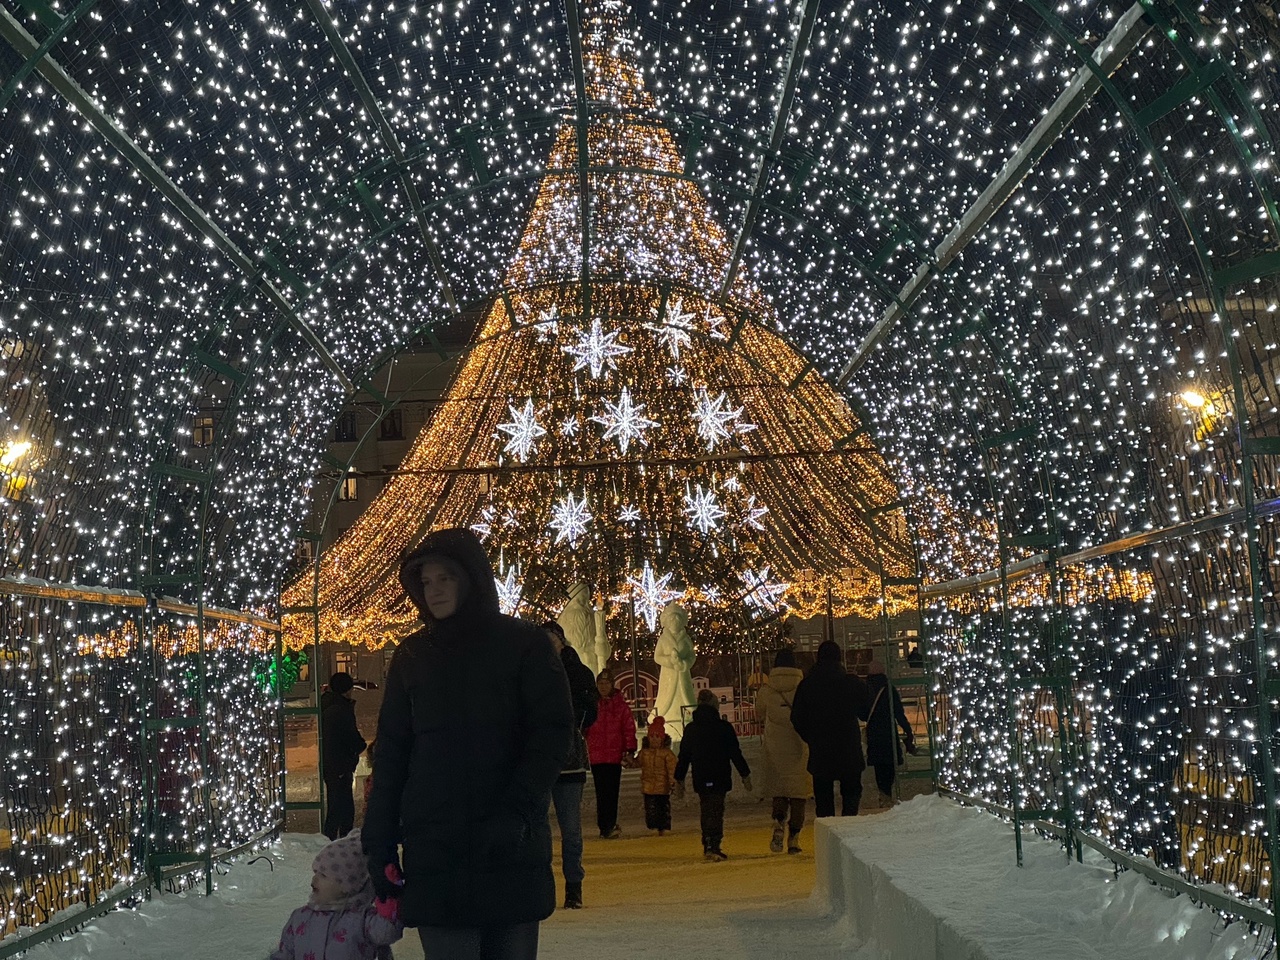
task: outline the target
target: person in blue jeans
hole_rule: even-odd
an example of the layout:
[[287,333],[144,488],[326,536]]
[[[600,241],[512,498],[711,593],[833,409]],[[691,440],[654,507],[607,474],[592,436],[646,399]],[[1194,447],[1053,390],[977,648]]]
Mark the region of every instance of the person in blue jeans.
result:
[[595,679],[590,669],[583,664],[573,647],[568,644],[562,627],[553,619],[541,625],[561,659],[569,684],[571,701],[578,726],[566,765],[552,789],[552,802],[561,837],[562,870],[565,883],[564,908],[577,909],[583,907],[582,884],[585,874],[582,863],[583,841],[581,822],[582,797],[589,764],[584,733],[596,719],[598,695]]

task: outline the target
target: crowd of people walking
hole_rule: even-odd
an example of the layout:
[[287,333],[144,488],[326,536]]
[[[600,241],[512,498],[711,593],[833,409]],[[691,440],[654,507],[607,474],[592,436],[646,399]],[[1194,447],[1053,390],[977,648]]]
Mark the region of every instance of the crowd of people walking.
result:
[[[651,716],[638,750],[636,717],[608,667],[593,677],[554,619],[537,626],[501,614],[492,570],[482,545],[468,529],[434,531],[401,565],[400,582],[421,615],[422,628],[399,643],[389,666],[371,759],[363,826],[354,831],[353,774],[366,743],[356,724],[350,675],[335,672],[322,701],[322,763],[328,801],[324,832],[332,841],[315,860],[311,899],[290,918],[272,960],[302,960],[305,956],[385,957],[405,926],[416,927],[427,957],[461,960],[532,960],[537,957],[539,924],[557,907],[549,810],[558,822],[565,909],[584,906],[582,805],[588,771],[594,785],[596,824],[601,840],[618,839],[623,770],[637,766],[646,828],[663,837],[673,830],[672,802],[682,800],[688,779],[698,800],[702,857],[723,862],[725,804],[737,771],[743,789],[752,792],[752,773],[738,738],[711,689],[698,692],[673,744],[664,716]],[[769,851],[799,854],[810,795],[816,816],[834,816],[837,784],[844,816],[858,813],[863,769],[872,765],[882,803],[890,802],[897,767],[915,742],[901,699],[878,662],[870,665],[866,682],[846,670],[839,645],[827,640],[806,675],[790,649],[779,650],[755,694],[755,713],[763,729],[760,778],[773,823]],[[336,936],[329,953],[315,946]]]

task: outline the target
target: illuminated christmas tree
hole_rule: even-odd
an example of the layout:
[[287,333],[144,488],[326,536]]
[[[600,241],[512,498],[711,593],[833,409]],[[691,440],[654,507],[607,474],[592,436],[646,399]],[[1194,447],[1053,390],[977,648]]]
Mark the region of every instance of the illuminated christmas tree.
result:
[[[483,536],[497,563],[504,607],[534,618],[561,608],[571,583],[586,582],[617,624],[634,609],[650,632],[665,601],[681,597],[693,615],[695,636],[722,648],[741,640],[749,620],[789,612],[878,615],[892,582],[915,572],[889,470],[848,406],[780,335],[771,302],[739,271],[729,271],[733,246],[696,184],[683,175],[684,161],[644,87],[621,4],[605,2],[588,8],[582,46],[590,120],[581,131],[571,111],[561,123],[518,250],[450,390],[394,477],[355,525],[320,561],[318,582],[306,575],[285,593],[286,607],[308,607],[315,584],[322,639],[378,645],[405,633],[416,621],[397,581],[399,555],[433,527],[465,526]],[[310,617],[286,618],[291,644],[311,641]],[[588,183],[589,244],[583,241],[581,185]],[[579,133],[588,142],[588,170],[579,168]]]

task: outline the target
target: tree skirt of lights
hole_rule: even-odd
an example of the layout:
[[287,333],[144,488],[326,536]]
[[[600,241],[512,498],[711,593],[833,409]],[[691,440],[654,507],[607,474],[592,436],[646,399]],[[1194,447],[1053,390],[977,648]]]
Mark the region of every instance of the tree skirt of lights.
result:
[[1218,914],[1158,888],[1134,872],[1116,874],[1111,863],[1087,851],[1084,864],[1069,860],[1058,844],[1024,832],[1024,867],[1016,866],[1012,825],[987,814],[935,796],[921,796],[881,816],[823,819],[816,826],[817,879],[814,896],[828,898],[834,914],[849,923],[852,936],[889,960],[1079,960],[1103,958],[1134,960],[1240,960],[1265,956],[1270,931],[1260,937],[1243,922],[1226,925]]

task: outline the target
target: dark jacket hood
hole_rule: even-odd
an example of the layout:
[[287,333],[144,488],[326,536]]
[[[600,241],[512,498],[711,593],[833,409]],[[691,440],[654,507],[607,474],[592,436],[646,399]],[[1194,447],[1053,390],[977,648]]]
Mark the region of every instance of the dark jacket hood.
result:
[[460,566],[468,578],[467,589],[458,610],[450,620],[496,615],[500,614],[500,604],[491,564],[481,542],[472,531],[462,528],[449,528],[432,532],[402,562],[400,574],[401,584],[418,609],[420,617],[424,623],[431,624],[435,622],[427,609],[420,574],[424,561],[431,556],[445,556]]

